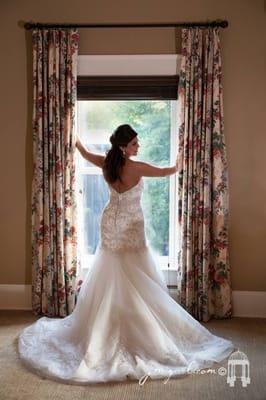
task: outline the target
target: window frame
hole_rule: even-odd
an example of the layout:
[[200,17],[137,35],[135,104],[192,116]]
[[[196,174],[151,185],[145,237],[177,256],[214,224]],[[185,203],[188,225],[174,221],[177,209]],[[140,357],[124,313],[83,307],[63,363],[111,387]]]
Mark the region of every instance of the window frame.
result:
[[[178,118],[179,104],[177,96],[178,92],[179,74],[169,75],[145,75],[141,75],[133,76],[114,73],[114,75],[92,75],[87,75],[83,65],[83,69],[77,78],[77,100],[143,100],[171,100],[171,122],[170,155],[170,164],[175,163],[176,155],[178,132]],[[169,176],[169,200],[170,204],[169,213],[169,256],[162,256],[158,257],[157,261],[167,280],[169,289],[176,287],[176,279],[178,243],[178,232],[177,209],[178,205],[177,192],[177,179],[176,174]],[[82,173],[97,174],[103,174],[99,167],[82,167]],[[89,265],[93,260],[95,255],[90,255],[88,259]],[[83,267],[81,271],[85,272],[89,268]]]

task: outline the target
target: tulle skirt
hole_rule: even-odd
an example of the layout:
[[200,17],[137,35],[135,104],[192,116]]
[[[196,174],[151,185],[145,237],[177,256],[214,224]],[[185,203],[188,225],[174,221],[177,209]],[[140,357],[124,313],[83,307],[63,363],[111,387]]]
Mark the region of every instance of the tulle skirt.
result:
[[157,379],[186,375],[194,371],[213,366],[214,362],[219,362],[227,358],[234,349],[233,342],[214,335],[204,327],[177,303],[169,294],[164,277],[149,247],[136,251],[123,251],[117,253],[98,247],[93,264],[86,276],[80,290],[76,306],[72,314],[64,318],[54,318],[42,317],[22,331],[18,337],[18,350],[21,359],[30,370],[42,376],[72,384],[84,384],[131,379],[141,382],[146,378]]

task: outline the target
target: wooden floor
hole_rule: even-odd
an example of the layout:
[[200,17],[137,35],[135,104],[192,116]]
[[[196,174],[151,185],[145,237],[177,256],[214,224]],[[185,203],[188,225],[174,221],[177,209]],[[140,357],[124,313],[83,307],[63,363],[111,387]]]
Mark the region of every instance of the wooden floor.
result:
[[201,324],[213,333],[233,341],[238,348],[247,355],[250,365],[250,372],[251,382],[247,387],[243,387],[239,378],[231,388],[226,381],[226,375],[220,375],[217,370],[221,367],[227,368],[228,364],[227,360],[213,367],[211,371],[203,370],[201,374],[194,373],[182,378],[170,378],[165,384],[163,380],[154,380],[148,379],[142,387],[138,381],[128,381],[121,383],[92,384],[84,386],[64,384],[42,378],[27,370],[21,362],[17,353],[17,336],[22,329],[33,322],[38,318],[29,311],[0,311],[0,400],[21,400],[70,400],[91,399],[95,400],[102,399],[106,400],[133,399],[139,400],[143,399],[188,400],[223,400],[266,400],[266,319],[250,318],[234,318],[227,320],[213,320]]

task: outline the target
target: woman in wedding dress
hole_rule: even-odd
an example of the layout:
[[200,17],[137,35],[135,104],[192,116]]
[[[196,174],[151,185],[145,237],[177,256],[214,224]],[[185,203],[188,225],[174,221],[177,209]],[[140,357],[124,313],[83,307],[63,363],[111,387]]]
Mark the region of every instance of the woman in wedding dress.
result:
[[163,274],[157,264],[145,237],[143,212],[141,205],[141,197],[143,189],[143,176],[152,177],[163,177],[176,173],[177,165],[171,167],[159,168],[144,162],[132,161],[131,157],[137,154],[139,145],[137,134],[129,124],[118,126],[110,138],[112,146],[105,156],[89,152],[77,138],[76,145],[82,156],[97,166],[102,168],[104,177],[109,187],[109,199],[103,210],[100,227],[100,240],[96,250],[94,261],[83,282],[72,314],[64,318],[54,318],[42,317],[22,331],[18,338],[18,348],[21,359],[29,369],[42,376],[72,384],[84,384],[131,379],[143,382],[143,378],[157,379],[185,375],[201,369],[210,367],[228,357],[235,348],[231,341],[212,334],[177,303],[169,294]]

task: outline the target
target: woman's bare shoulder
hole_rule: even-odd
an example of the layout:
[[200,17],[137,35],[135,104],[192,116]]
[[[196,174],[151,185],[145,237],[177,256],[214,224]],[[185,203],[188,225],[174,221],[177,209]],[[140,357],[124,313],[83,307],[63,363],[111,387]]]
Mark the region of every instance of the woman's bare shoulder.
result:
[[145,163],[141,161],[133,160],[129,159],[128,161],[130,165],[136,168],[140,168],[144,163],[145,165]]
[[141,171],[141,169],[145,164],[144,162],[140,161],[131,160],[129,159],[127,164],[130,169],[135,171],[138,172],[136,171]]
[[140,161],[134,161],[134,167],[133,165],[134,170],[139,177],[143,176],[154,177],[162,177],[175,172],[173,168],[162,167],[158,167],[152,164],[146,162]]
[[152,165],[142,161],[129,160],[128,166],[135,175],[139,177],[144,176],[145,176],[147,168],[148,168]]
[[135,169],[139,171],[142,171],[146,166],[150,165],[152,165],[146,162],[141,161],[129,160],[130,162],[130,166]]

